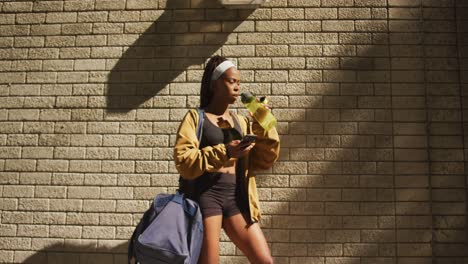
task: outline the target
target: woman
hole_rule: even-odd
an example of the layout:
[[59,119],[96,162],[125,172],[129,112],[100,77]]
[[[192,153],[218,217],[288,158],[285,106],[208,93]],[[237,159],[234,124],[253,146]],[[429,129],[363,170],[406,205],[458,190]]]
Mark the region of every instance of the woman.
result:
[[[266,169],[272,166],[278,157],[280,144],[278,135],[275,128],[265,131],[255,120],[251,121],[247,118],[238,116],[229,110],[229,105],[234,104],[240,93],[240,73],[231,62],[220,56],[214,56],[208,62],[205,68],[202,80],[200,97],[201,101],[200,108],[204,110],[204,119],[201,142],[198,142],[196,131],[199,118],[197,110],[189,110],[183,119],[178,130],[174,151],[174,158],[177,169],[184,179],[193,180],[196,192],[190,195],[199,203],[203,218],[204,230],[204,236],[199,263],[219,263],[219,239],[222,227],[233,243],[247,256],[251,263],[273,263],[268,245],[258,222],[260,218],[259,201],[253,171],[259,169]],[[257,134],[255,142],[247,142],[241,143],[241,137],[247,134]]]

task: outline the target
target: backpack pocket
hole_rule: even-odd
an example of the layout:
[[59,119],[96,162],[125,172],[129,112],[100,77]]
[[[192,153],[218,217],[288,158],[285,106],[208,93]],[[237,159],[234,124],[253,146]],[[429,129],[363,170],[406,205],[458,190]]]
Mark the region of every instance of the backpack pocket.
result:
[[156,248],[150,247],[143,244],[136,240],[136,245],[135,250],[136,256],[140,264],[154,264],[158,263],[165,264],[184,264],[184,263],[188,256],[186,255],[181,255],[170,251],[166,249]]

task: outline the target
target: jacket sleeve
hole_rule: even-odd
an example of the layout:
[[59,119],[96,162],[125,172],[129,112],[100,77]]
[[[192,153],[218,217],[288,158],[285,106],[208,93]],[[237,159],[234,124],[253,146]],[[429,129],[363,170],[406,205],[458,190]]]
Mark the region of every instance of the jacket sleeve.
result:
[[[275,127],[274,127],[268,131],[266,131],[261,127],[259,123],[254,120],[251,125],[250,131],[257,136],[255,147],[251,151],[249,159],[250,161],[250,165],[252,170],[265,170],[271,168],[279,156],[280,147],[280,143],[279,136]],[[249,121],[247,117],[244,117],[248,125],[249,127]]]
[[223,165],[229,159],[226,152],[226,147],[223,143],[213,146],[209,146],[199,149],[199,143],[196,134],[196,128],[198,124],[198,115],[199,114],[192,110],[186,114],[181,123],[177,132],[174,150],[174,159],[176,168],[184,179],[194,179],[200,176],[205,172],[214,172],[219,170]]

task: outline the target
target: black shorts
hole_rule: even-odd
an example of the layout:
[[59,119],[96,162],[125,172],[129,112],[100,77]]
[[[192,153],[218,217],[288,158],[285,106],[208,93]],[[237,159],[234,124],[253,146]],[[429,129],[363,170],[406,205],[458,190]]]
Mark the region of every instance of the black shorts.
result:
[[209,185],[199,196],[197,199],[202,213],[203,218],[216,215],[222,215],[226,218],[240,213],[243,213],[247,210],[242,210],[237,201],[236,196],[236,175],[224,173],[217,174],[216,180]]

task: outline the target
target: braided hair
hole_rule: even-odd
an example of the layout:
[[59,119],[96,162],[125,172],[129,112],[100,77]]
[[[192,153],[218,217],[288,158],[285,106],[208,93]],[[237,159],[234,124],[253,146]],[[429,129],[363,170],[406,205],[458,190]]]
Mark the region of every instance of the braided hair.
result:
[[214,70],[218,65],[227,60],[226,58],[218,55],[215,55],[208,61],[204,69],[204,71],[201,83],[200,100],[200,108],[203,108],[207,107],[211,100],[213,96],[213,87],[211,78]]

